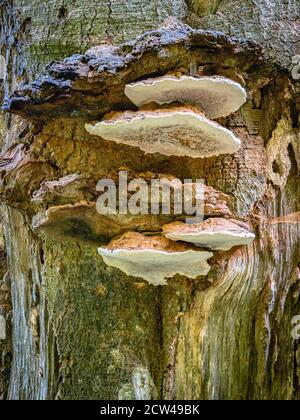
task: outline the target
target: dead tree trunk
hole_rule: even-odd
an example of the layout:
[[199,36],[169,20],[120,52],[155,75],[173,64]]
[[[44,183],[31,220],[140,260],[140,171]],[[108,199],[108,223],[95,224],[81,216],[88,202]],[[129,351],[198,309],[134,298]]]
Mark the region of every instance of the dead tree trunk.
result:
[[[191,1],[175,0],[153,1],[79,1],[1,0],[0,5],[0,51],[5,60],[5,70],[1,87],[4,110],[0,115],[2,224],[4,230],[8,268],[0,292],[0,314],[7,322],[5,340],[0,340],[0,352],[5,353],[4,366],[0,365],[0,398],[15,399],[132,399],[161,398],[184,399],[300,399],[300,343],[292,335],[292,318],[300,313],[299,237],[300,209],[299,82],[292,75],[293,57],[299,54],[299,0],[273,1]],[[254,244],[219,253],[214,257],[209,275],[192,280],[178,275],[165,286],[155,287],[105,265],[97,252],[97,240],[80,225],[69,225],[67,242],[32,229],[32,217],[48,208],[94,200],[96,181],[124,167],[135,173],[165,173],[181,178],[203,178],[206,184],[232,197],[231,209],[237,218],[250,224],[257,237]],[[242,148],[236,154],[203,159],[146,155],[138,149],[100,140],[84,131],[84,123],[99,118],[107,112],[129,107],[123,93],[126,82],[177,71],[190,72],[192,68],[209,75],[219,74],[246,84],[248,101],[236,114],[220,121],[242,139]],[[80,177],[76,187],[34,200],[44,183],[75,174]],[[10,335],[11,306],[13,310],[12,331]],[[0,275],[7,270],[3,262]]]

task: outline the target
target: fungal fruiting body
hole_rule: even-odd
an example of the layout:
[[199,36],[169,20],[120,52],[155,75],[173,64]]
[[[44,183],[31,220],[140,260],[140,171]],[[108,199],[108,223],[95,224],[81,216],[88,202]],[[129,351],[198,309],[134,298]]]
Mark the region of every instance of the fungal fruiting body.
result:
[[191,243],[197,246],[214,250],[228,250],[235,246],[248,245],[255,239],[255,235],[248,230],[242,223],[221,218],[211,218],[199,224],[186,224],[182,222],[175,222],[163,227],[163,233],[165,237],[175,241],[181,241]]
[[176,77],[167,75],[159,78],[152,78],[126,85],[125,90],[125,94],[136,106],[140,107],[151,102],[155,102],[160,105],[177,101],[190,104],[195,105],[202,109],[207,117],[212,119],[221,117],[225,117],[238,110],[246,102],[246,93],[244,88],[238,83],[225,77],[217,76],[206,76],[198,77],[186,76]]
[[117,240],[112,241],[107,247],[102,247],[98,250],[104,261],[109,266],[114,267],[119,269],[126,274],[135,277],[142,278],[155,286],[167,284],[167,279],[179,274],[193,279],[201,275],[207,275],[210,269],[207,260],[213,256],[213,252],[199,250],[186,244],[178,244],[166,238],[159,236],[147,236],[134,232],[129,232]]
[[48,236],[57,240],[73,240],[93,243],[98,245],[108,243],[111,239],[139,226],[139,230],[150,231],[159,231],[163,225],[172,221],[172,216],[166,215],[132,215],[128,214],[124,215],[120,214],[104,215],[98,213],[95,202],[90,202],[82,201],[78,203],[54,206],[35,215],[32,222],[33,229],[37,231],[41,231]]
[[102,121],[95,124],[86,124],[86,130],[91,134],[99,136],[103,139],[138,147],[146,153],[158,153],[168,156],[187,156],[197,158],[202,158],[226,154],[233,154],[239,149],[241,142],[231,131],[209,119],[228,115],[241,107],[246,100],[246,93],[243,87],[236,82],[224,77],[199,77],[183,76],[179,77],[166,76],[154,79],[150,79],[127,85],[125,89],[126,95],[139,107],[143,105],[137,112],[129,111],[108,114]]
[[[168,156],[185,156],[200,158],[234,153],[239,149],[241,142],[231,131],[208,119],[226,116],[240,108],[246,100],[246,91],[237,83],[224,77],[198,77],[182,76],[177,78],[170,75],[155,79],[150,79],[125,86],[125,94],[140,108],[137,112],[129,111],[118,113],[113,112],[107,115],[104,120],[95,124],[86,124],[86,128],[89,133],[111,141],[137,147],[147,153],[158,153]],[[207,275],[210,269],[207,260],[212,257],[213,253],[185,243],[189,242],[205,248],[226,250],[236,245],[248,244],[254,239],[254,235],[244,228],[225,219],[210,219],[198,225],[186,225],[180,222],[170,224],[164,227],[163,236],[147,236],[134,232],[127,233],[107,246],[99,248],[99,253],[106,264],[119,269],[128,275],[142,278],[155,285],[166,284],[167,279],[179,274],[193,279],[200,275]]]
[[116,142],[138,147],[145,152],[150,153],[160,153],[167,156],[188,156],[196,158],[213,156],[221,154],[231,154],[236,152],[240,146],[240,141],[231,131],[212,121],[207,118],[194,107],[176,107],[178,108],[160,109],[153,111],[142,110],[135,112],[128,111],[121,114],[112,114],[112,117],[94,125],[86,125],[87,131],[91,134],[97,135],[107,140],[111,140]]

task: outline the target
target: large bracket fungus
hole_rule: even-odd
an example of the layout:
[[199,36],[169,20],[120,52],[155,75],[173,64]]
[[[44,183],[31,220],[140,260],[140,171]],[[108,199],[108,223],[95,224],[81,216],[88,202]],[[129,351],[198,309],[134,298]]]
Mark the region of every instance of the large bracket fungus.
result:
[[160,105],[167,104],[174,102],[179,101],[185,104],[191,104],[196,106],[203,111],[208,118],[213,119],[221,117],[225,117],[238,110],[246,101],[246,93],[244,88],[238,83],[228,78],[217,76],[201,76],[197,77],[189,76],[184,76],[176,77],[167,75],[159,78],[149,79],[126,85],[125,89],[125,93],[134,104],[139,107],[152,102],[155,102]]
[[210,218],[199,224],[186,224],[179,221],[163,227],[163,234],[168,238],[175,241],[182,241],[213,250],[228,250],[235,246],[248,245],[255,239],[255,235],[248,230],[245,224],[235,220],[229,220],[221,218]]
[[178,71],[190,76],[191,63],[194,69],[201,68],[202,75],[232,75],[231,79],[238,80],[237,73],[243,74],[254,68],[257,75],[258,66],[261,62],[262,54],[260,46],[250,41],[234,39],[219,32],[199,30],[195,30],[186,25],[171,21],[167,26],[147,32],[135,40],[118,46],[105,45],[93,48],[83,55],[74,55],[60,62],[55,62],[50,64],[44,76],[25,86],[16,91],[12,97],[6,100],[4,110],[35,120],[44,120],[61,117],[83,119],[87,121],[98,120],[106,113],[115,110],[124,110],[132,108],[132,103],[125,94],[125,86],[139,80]]
[[193,279],[201,275],[207,275],[210,269],[207,260],[213,256],[213,253],[194,248],[185,244],[178,244],[160,236],[145,236],[138,233],[130,232],[122,237],[118,240],[113,241],[106,247],[99,248],[99,253],[102,257],[105,263],[109,266],[117,268],[131,276],[142,278],[155,286],[167,284],[166,279],[171,278],[175,275],[179,274]]
[[215,122],[211,121],[195,108],[189,107],[183,107],[158,109],[152,111],[142,110],[136,112],[128,111],[121,114],[112,114],[110,118],[107,118],[103,121],[94,125],[87,124],[86,129],[90,134],[97,135],[107,140],[139,147],[142,150],[148,153],[159,153],[168,156],[175,156],[206,157],[215,156],[221,154],[231,154],[236,152],[240,146],[240,140],[229,130],[223,127]]
[[172,216],[156,215],[121,215],[117,214],[108,216],[99,214],[97,211],[95,202],[80,202],[73,205],[72,204],[50,207],[49,209],[34,216],[32,224],[34,229],[38,232],[42,232],[52,238],[58,240],[71,240],[88,242],[96,244],[107,244],[111,239],[131,230],[136,230],[154,232],[159,231],[164,223],[172,220]]

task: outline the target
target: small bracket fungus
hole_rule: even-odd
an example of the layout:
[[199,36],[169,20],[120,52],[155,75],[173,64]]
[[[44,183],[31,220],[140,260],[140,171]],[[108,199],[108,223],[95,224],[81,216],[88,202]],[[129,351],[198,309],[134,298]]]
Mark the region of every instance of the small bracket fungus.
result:
[[219,76],[211,76],[193,77],[184,75],[178,78],[171,76],[165,76],[153,79],[149,79],[126,85],[125,89],[125,93],[130,100],[139,107],[154,101],[160,105],[177,101],[184,103],[192,104],[199,107],[204,112],[207,117],[212,119],[220,117],[225,117],[238,110],[246,101],[246,93],[244,88],[238,83],[230,79]]
[[167,279],[179,274],[193,279],[201,275],[207,275],[210,269],[207,260],[213,256],[213,253],[207,251],[199,250],[185,244],[177,244],[161,236],[152,236],[148,237],[138,233],[133,232],[129,232],[119,239],[111,242],[108,246],[99,248],[99,253],[107,265],[119,269],[128,275],[141,278],[156,286],[167,284]]
[[137,147],[148,153],[160,153],[167,156],[188,156],[196,158],[205,157],[216,156],[220,154],[230,154],[234,153],[239,149],[241,142],[231,131],[208,119],[199,111],[193,107],[173,107],[173,108],[150,110],[141,110],[137,112],[128,111],[123,113],[114,113],[106,119],[94,125],[86,124],[86,129],[90,134],[97,135],[105,139]]
[[205,248],[209,248],[213,250],[228,250],[235,246],[246,245],[250,244],[255,239],[255,235],[248,231],[245,224],[239,223],[241,222],[220,218],[211,218],[199,224],[187,224],[180,222],[175,222],[163,227],[163,233],[166,237],[175,241],[182,241],[191,243]]

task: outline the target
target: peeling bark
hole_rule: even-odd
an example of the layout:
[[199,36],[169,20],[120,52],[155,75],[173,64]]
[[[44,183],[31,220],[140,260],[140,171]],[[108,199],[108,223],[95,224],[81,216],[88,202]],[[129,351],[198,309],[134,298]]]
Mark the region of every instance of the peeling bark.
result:
[[7,270],[6,249],[3,232],[3,225],[2,210],[1,212],[1,222],[0,245],[0,322],[0,353],[1,357],[0,362],[0,400],[3,400],[7,398],[7,391],[9,384],[9,380],[11,361],[12,356],[11,327],[12,313],[11,292],[10,287],[11,285],[9,272]]

